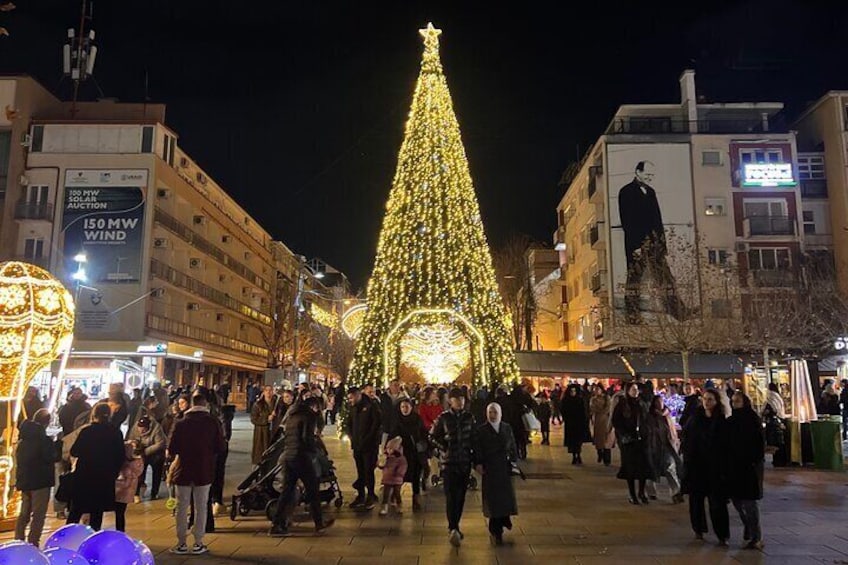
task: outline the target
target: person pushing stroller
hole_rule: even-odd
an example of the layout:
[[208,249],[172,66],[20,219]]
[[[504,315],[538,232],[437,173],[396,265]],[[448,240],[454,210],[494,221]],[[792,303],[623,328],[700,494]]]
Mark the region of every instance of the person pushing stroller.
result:
[[269,535],[274,536],[283,536],[288,534],[288,518],[293,508],[296,495],[296,487],[298,480],[302,481],[315,527],[315,531],[320,532],[331,526],[334,522],[333,518],[325,519],[322,514],[320,499],[318,495],[319,479],[315,466],[318,449],[317,429],[320,416],[320,406],[319,399],[310,397],[305,399],[287,415],[284,425],[284,447],[280,459],[283,484],[278,501],[277,508]]

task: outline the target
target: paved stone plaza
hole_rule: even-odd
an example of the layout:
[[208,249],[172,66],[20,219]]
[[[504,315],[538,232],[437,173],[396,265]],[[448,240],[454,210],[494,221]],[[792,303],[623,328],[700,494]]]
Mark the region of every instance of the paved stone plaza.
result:
[[[719,549],[709,535],[706,542],[693,541],[686,505],[671,505],[664,488],[658,501],[647,507],[627,504],[625,483],[615,479],[615,459],[610,469],[595,464],[591,445],[586,445],[583,468],[573,467],[561,443],[561,434],[555,427],[551,447],[531,446],[524,468],[531,475],[526,482],[517,482],[520,515],[513,520],[515,528],[505,534],[506,546],[491,547],[481,509],[479,491],[469,492],[462,529],[466,537],[459,551],[448,545],[443,493],[430,490],[425,497],[425,511],[413,514],[408,484],[404,491],[405,512],[402,517],[379,517],[376,510],[361,515],[346,508],[329,511],[338,518],[335,526],[319,537],[312,533],[310,521],[294,527],[289,538],[268,538],[268,522],[260,515],[233,522],[227,517],[217,517],[217,532],[206,537],[211,553],[205,556],[173,556],[166,551],[175,544],[174,521],[163,500],[130,506],[128,513],[128,532],[146,542],[157,556],[156,564],[169,565],[188,563],[369,564],[389,563],[393,565],[451,563],[578,563],[676,564],[751,563],[848,563],[848,502],[845,498],[847,475],[806,470],[767,470],[763,518],[766,547],[764,553],[741,550],[741,525],[731,506],[732,532],[731,549]],[[235,424],[227,472],[227,497],[248,472],[251,430],[247,417],[240,414]],[[327,442],[349,501],[354,471],[349,450],[331,435]],[[107,516],[103,527],[113,528],[112,514]],[[48,531],[62,524],[48,519]]]

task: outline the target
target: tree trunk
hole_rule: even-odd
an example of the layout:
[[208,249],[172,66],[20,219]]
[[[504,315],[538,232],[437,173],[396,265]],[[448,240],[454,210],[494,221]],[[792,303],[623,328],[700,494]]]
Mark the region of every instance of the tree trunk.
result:
[[763,348],[763,355],[764,369],[766,373],[767,383],[769,385],[772,381],[772,375],[770,367],[769,350],[768,345]]
[[683,379],[685,384],[690,382],[690,368],[689,351],[682,351],[681,354],[683,369]]

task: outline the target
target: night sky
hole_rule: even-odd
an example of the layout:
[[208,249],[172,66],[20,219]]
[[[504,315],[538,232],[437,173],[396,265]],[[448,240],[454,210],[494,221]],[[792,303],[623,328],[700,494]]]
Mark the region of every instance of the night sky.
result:
[[[790,117],[828,90],[848,88],[848,7],[845,2],[787,1],[676,3],[672,12],[650,2],[511,2],[509,9],[492,9],[497,3],[451,2],[252,2],[212,0],[101,0],[95,4],[94,25],[100,50],[94,75],[105,96],[131,101],[149,100],[168,104],[167,123],[180,134],[179,144],[265,227],[299,253],[320,257],[348,274],[356,286],[364,283],[369,274],[423,47],[417,30],[431,20],[442,29],[442,56],[490,241],[496,245],[513,232],[523,232],[549,243],[562,190],[556,185],[564,169],[601,134],[619,104],[678,102],[678,76],[685,67],[696,68],[698,91],[710,101],[783,101]],[[66,29],[79,23],[78,0],[16,0],[18,9],[0,18],[12,35],[0,41],[0,71],[29,73],[62,96],[60,52]],[[84,97],[97,97],[93,87]]]

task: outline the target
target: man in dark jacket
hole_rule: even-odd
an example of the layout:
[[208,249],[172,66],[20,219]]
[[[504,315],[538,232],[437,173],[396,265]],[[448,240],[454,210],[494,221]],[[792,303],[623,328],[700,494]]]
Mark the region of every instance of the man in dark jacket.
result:
[[384,444],[387,440],[388,433],[396,427],[398,415],[398,404],[401,398],[401,391],[399,379],[394,379],[390,381],[388,389],[380,395],[381,422],[383,431],[383,435],[380,443]]
[[81,414],[90,412],[91,407],[87,402],[85,396],[80,388],[74,387],[68,392],[67,401],[59,410],[58,415],[60,424],[62,428],[63,435],[68,435],[75,429],[74,424],[75,419]]
[[308,502],[317,533],[333,525],[334,519],[325,520],[322,515],[321,504],[319,496],[319,477],[315,464],[318,448],[317,432],[320,415],[320,398],[309,397],[292,409],[285,423],[284,446],[280,459],[283,482],[272,526],[269,536],[282,536],[288,533],[288,521],[295,498],[297,481],[303,481],[305,498]]
[[49,501],[51,488],[54,484],[54,464],[61,459],[61,442],[56,442],[46,435],[46,429],[50,422],[50,413],[45,409],[38,409],[31,419],[23,422],[20,429],[20,440],[16,449],[16,488],[22,493],[22,503],[15,529],[15,539],[24,541],[27,524],[32,520],[29,535],[26,541],[38,547],[44,524]]
[[475,443],[475,423],[473,415],[464,409],[465,397],[461,389],[454,387],[449,394],[450,409],[441,414],[434,423],[430,434],[432,442],[438,447],[442,454],[442,462],[444,486],[450,543],[455,546],[459,546],[463,537],[459,527],[464,505],[473,458],[473,447]]
[[357,478],[353,485],[357,492],[357,496],[350,504],[350,508],[372,510],[378,499],[375,493],[375,472],[377,461],[378,449],[381,437],[381,413],[379,404],[357,388],[352,386],[348,391],[349,412],[347,433],[350,440],[357,471]]
[[[202,543],[206,528],[209,493],[215,474],[217,456],[225,452],[226,444],[221,424],[209,412],[206,397],[202,394],[195,394],[192,398],[192,407],[185,414],[184,418],[175,423],[168,449],[168,457],[174,458],[171,468],[171,480],[176,485],[177,495],[176,524],[178,543],[171,551],[176,554],[192,554],[197,555],[207,553],[209,549]],[[194,532],[195,544],[190,550],[186,544],[188,521],[187,515],[192,497],[195,511]]]
[[687,382],[684,386],[684,407],[679,421],[682,431],[681,435],[685,430],[689,422],[695,414],[701,403],[700,396],[692,385]]

